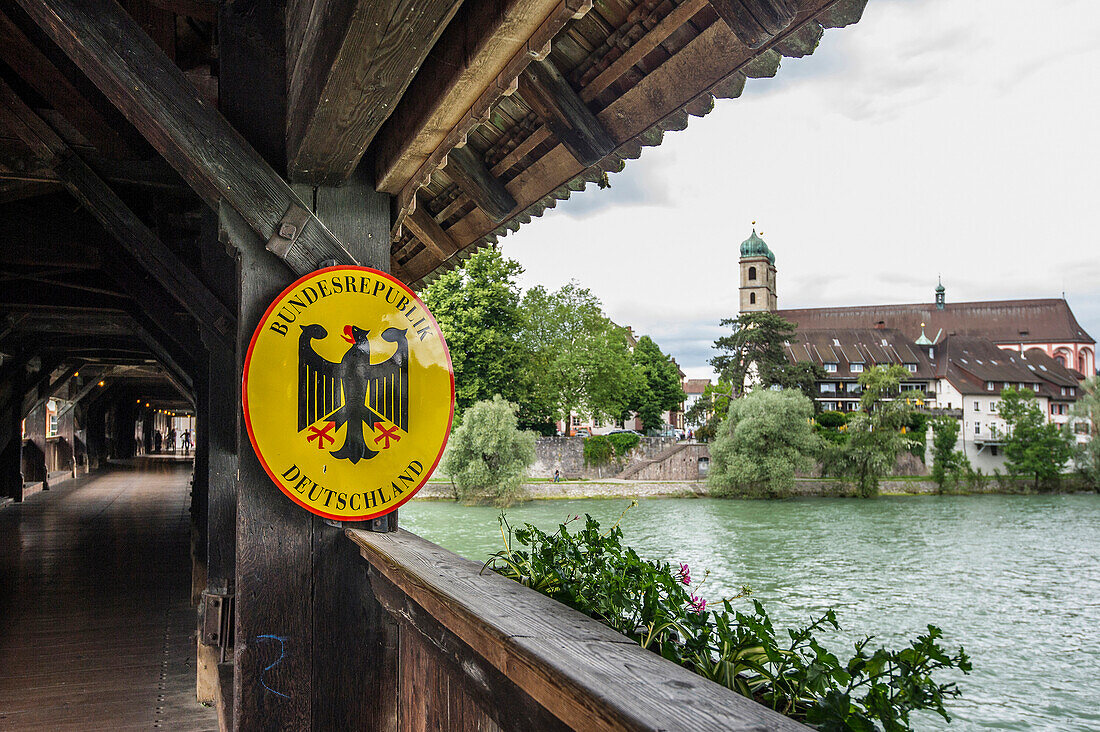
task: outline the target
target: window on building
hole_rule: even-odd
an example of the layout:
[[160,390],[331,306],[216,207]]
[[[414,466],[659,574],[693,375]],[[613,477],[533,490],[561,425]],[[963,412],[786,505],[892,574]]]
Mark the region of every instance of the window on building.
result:
[[1055,404],[1051,404],[1050,407],[1050,414],[1053,415],[1057,413],[1057,407]]
[[1040,389],[1040,384],[1038,383],[1034,383],[1030,385],[1032,386],[1030,387],[1034,390],[1032,391],[1038,392]]
[[833,345],[839,347],[840,345],[840,343],[838,339],[834,338],[832,340]]
[[749,303],[751,304],[755,304],[756,302],[756,294],[754,293],[750,293]]
[[999,410],[999,401],[991,401],[989,411],[992,413],[997,413]]
[[850,363],[850,371],[853,373],[862,373],[864,370],[864,363]]
[[47,423],[46,436],[47,438],[56,436],[58,433],[58,410],[59,406],[57,402],[50,398],[47,404]]
[[986,387],[987,391],[994,391],[995,387],[995,386],[994,382],[986,382]]
[[1061,394],[1062,396],[1066,396],[1067,394],[1067,389],[1064,385],[1062,388],[1061,386]]
[[822,409],[825,411],[834,411],[836,407],[836,403],[834,402],[824,401],[826,402],[822,402]]
[[837,373],[838,363],[831,363],[827,362],[823,364],[824,372],[831,373]]
[[1002,389],[1006,389],[1010,387],[1010,386],[1009,382],[1003,382],[1002,387]]
[[980,435],[981,433],[981,423],[979,422],[975,422],[974,425],[974,434],[976,435]]
[[1075,387],[1070,387],[1069,390],[1069,395],[1071,396],[1075,396]]
[[836,389],[836,385],[832,383],[825,382],[820,385],[820,391],[823,393],[835,393]]
[[995,445],[991,445],[990,448],[990,452],[991,456],[996,457],[998,454],[998,447]]
[[976,412],[980,411],[980,402],[978,401],[974,401],[973,406],[974,411]]
[[907,363],[906,362],[905,367],[909,372],[914,373],[917,371],[917,364],[913,363]]
[[750,266],[748,272],[748,279],[751,281],[757,281],[757,271],[755,266]]

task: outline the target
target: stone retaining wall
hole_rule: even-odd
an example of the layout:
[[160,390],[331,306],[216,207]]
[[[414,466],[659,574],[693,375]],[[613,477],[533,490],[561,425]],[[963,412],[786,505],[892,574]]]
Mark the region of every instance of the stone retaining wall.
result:
[[533,478],[551,478],[556,470],[560,471],[561,477],[569,479],[601,479],[613,477],[637,463],[654,457],[677,443],[674,438],[654,437],[641,437],[638,446],[629,452],[621,465],[615,462],[602,466],[586,466],[584,459],[584,437],[547,437],[536,440],[536,461],[527,474]]

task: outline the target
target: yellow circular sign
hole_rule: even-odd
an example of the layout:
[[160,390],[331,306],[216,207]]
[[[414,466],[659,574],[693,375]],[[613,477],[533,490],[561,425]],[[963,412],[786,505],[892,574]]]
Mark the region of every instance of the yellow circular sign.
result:
[[420,300],[401,282],[385,273],[365,267],[339,266],[313,272],[288,286],[270,306],[255,331],[245,361],[243,377],[243,407],[249,437],[264,468],[283,493],[312,513],[337,520],[364,520],[386,514],[405,502],[425,483],[439,461],[450,431],[454,404],[454,379],[450,357],[439,326]]

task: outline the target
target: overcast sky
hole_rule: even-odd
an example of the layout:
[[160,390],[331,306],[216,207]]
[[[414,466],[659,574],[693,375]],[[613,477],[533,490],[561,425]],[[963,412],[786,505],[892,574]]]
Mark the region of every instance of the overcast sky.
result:
[[709,359],[720,319],[737,315],[737,249],[754,222],[777,257],[780,308],[932,301],[937,275],[942,274],[949,301],[1065,296],[1085,329],[1100,338],[1100,3],[1087,0],[870,0],[861,22],[848,28],[827,30],[815,54],[804,59],[784,59],[776,78],[749,80],[741,99],[717,101],[714,111],[665,139],[611,178],[611,189],[589,188],[501,241],[503,252],[527,268],[521,284],[557,287],[574,278],[600,296],[611,319],[653,337],[693,377],[711,376]]

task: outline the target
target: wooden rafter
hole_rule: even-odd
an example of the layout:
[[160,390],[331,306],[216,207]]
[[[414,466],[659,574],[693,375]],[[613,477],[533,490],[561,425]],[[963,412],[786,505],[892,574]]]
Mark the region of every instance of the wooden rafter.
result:
[[447,173],[455,183],[484,213],[488,218],[498,223],[504,220],[518,204],[503,183],[489,171],[479,154],[467,146],[453,149],[448,156]]
[[0,9],[0,54],[38,94],[44,98],[76,128],[85,139],[104,154],[110,156],[128,156],[132,154],[125,142],[112,126],[68,79],[35,45],[11,19],[7,13]]
[[[69,145],[96,173],[109,182],[171,193],[189,195],[194,194],[172,169],[159,160],[141,161],[130,160],[118,161],[99,156],[94,148]],[[47,161],[39,158],[19,139],[0,137],[0,181],[21,182],[59,185],[63,183]]]
[[458,251],[458,246],[429,213],[422,207],[418,206],[405,220],[406,227],[427,247],[433,251],[439,261],[445,261]]
[[287,135],[289,173],[293,181],[335,185],[347,179],[382,125],[394,108],[435,42],[461,4],[461,0],[423,0],[414,6],[405,0],[297,0],[288,9],[289,22],[305,28],[288,27],[288,32],[300,37],[300,43],[290,44]]
[[480,0],[464,3],[431,52],[422,69],[377,138],[375,149],[377,186],[379,190],[397,194],[488,87],[493,87],[508,63],[528,50],[527,41],[559,5],[559,0]]
[[549,129],[580,163],[587,166],[598,162],[614,149],[615,143],[601,123],[550,60],[546,59],[530,63],[521,76],[519,89],[524,99],[536,114],[541,117]]
[[[415,206],[414,199],[418,190],[428,182],[435,171],[446,164],[450,153],[464,144],[470,131],[488,119],[492,108],[502,97],[515,92],[519,75],[531,60],[544,58],[548,55],[553,38],[570,20],[584,16],[592,6],[592,0],[559,0],[542,21],[526,38],[525,42],[505,62],[494,78],[480,72],[472,75],[482,90],[458,120],[444,132],[423,126],[416,115],[410,115],[411,130],[402,139],[411,141],[398,151],[398,158],[384,153],[379,158],[393,162],[401,158],[403,172],[419,160],[419,167],[410,175],[385,173],[387,182],[378,188],[397,195],[397,211],[395,230],[401,225],[406,214]],[[449,76],[462,70],[439,68],[436,72]]]
[[76,154],[72,152],[44,121],[37,117],[6,83],[0,81],[0,115],[40,157],[50,160],[68,190],[140,264],[199,320],[208,323],[228,339],[235,333],[235,318],[228,310],[179,259]]
[[331,259],[348,264],[358,263],[278,175],[217,110],[204,103],[184,75],[113,0],[17,0],[27,13],[109,98],[149,142],[214,209],[223,199],[268,243],[268,247],[297,273],[313,272],[319,262]]

